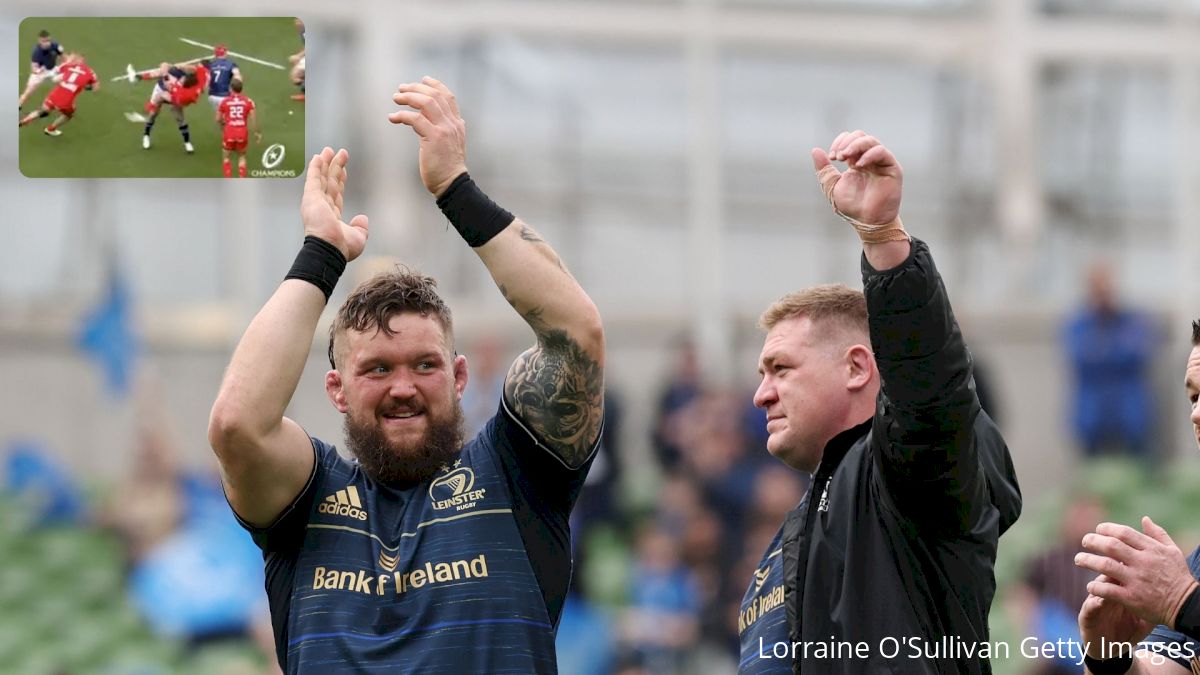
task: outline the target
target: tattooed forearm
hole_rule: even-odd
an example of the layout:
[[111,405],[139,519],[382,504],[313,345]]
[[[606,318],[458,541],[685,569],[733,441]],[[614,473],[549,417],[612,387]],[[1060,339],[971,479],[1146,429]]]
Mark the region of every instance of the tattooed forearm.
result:
[[528,225],[522,224],[520,234],[521,238],[526,241],[535,242],[544,242],[544,239]]
[[522,223],[520,231],[520,236],[522,240],[536,244],[542,244],[541,248],[545,254],[549,256],[561,271],[569,275],[570,274],[561,259],[537,232],[527,225]]
[[603,374],[600,364],[563,330],[551,330],[539,336],[539,345],[526,351],[513,363],[505,382],[505,396],[516,415],[530,425],[534,431],[568,466],[578,467],[586,460],[599,432],[603,414]]
[[504,298],[518,313],[534,331],[539,336],[550,329],[544,318],[544,311],[541,307],[535,306],[528,307],[518,306],[517,302],[511,297],[505,284],[499,284],[498,287]]

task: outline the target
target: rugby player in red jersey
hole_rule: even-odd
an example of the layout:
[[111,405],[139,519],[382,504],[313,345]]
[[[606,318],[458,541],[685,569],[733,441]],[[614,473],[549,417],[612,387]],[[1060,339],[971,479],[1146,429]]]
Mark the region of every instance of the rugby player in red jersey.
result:
[[223,128],[222,149],[222,164],[224,177],[232,178],[231,154],[238,154],[238,177],[246,177],[246,160],[245,153],[248,143],[248,125],[253,125],[256,143],[261,141],[261,132],[258,125],[254,102],[242,93],[243,89],[243,81],[235,79],[230,82],[232,93],[223,99],[216,112],[216,120]]
[[99,82],[94,72],[85,62],[81,54],[72,52],[67,54],[59,69],[61,79],[45,100],[39,110],[32,112],[21,119],[18,126],[25,126],[35,119],[48,116],[51,111],[59,111],[59,116],[43,130],[47,135],[58,136],[62,134],[60,127],[73,118],[75,111],[75,98],[85,89],[99,89]]
[[144,130],[142,145],[145,150],[151,147],[150,134],[163,104],[169,104],[175,117],[184,142],[185,152],[194,153],[194,147],[190,141],[190,131],[183,109],[187,106],[195,103],[208,83],[209,70],[203,61],[198,64],[175,64],[163,63],[158,70],[142,76],[143,79],[159,78],[145,109],[149,113]]

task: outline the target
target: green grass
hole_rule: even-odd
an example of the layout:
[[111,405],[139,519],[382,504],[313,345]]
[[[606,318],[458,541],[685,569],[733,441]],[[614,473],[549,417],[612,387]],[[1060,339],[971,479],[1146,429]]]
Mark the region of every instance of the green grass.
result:
[[[144,124],[127,121],[125,112],[143,113],[154,82],[111,81],[131,63],[137,71],[152,68],[162,61],[179,62],[211,55],[211,50],[180,41],[181,36],[210,46],[221,42],[234,52],[284,66],[282,71],[231,54],[245,82],[245,94],[254,100],[264,141],[256,146],[252,140],[247,155],[247,170],[263,169],[262,156],[266,147],[280,142],[286,149],[285,159],[275,169],[301,175],[306,157],[304,142],[305,104],[289,99],[298,89],[290,82],[288,56],[300,50],[302,44],[292,18],[27,18],[20,24],[18,58],[20,95],[29,75],[29,53],[43,28],[68,51],[80,51],[101,82],[99,90],[82,92],[76,100],[76,115],[57,138],[41,133],[53,117],[40,119],[19,130],[19,163],[21,172],[27,177],[221,177],[221,133],[205,93],[196,104],[184,108],[196,153],[187,155],[173,115],[168,110],[160,114],[152,133],[153,147],[147,151],[140,147]],[[38,108],[53,86],[46,81],[31,95],[23,109],[26,113]]]

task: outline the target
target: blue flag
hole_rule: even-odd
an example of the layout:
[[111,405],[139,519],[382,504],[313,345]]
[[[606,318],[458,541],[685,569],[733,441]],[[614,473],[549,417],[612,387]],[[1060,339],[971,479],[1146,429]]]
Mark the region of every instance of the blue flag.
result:
[[134,364],[139,348],[138,340],[131,326],[131,303],[129,290],[120,274],[114,270],[109,272],[107,291],[98,305],[87,313],[76,343],[86,354],[97,361],[104,371],[107,389],[118,396],[124,396],[129,392]]

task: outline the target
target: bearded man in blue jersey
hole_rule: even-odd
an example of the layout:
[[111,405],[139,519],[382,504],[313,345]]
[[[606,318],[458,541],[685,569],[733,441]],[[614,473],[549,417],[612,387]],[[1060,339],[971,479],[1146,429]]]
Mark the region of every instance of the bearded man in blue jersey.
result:
[[403,108],[388,117],[418,133],[420,176],[448,218],[485,264],[502,294],[532,328],[537,343],[513,362],[495,415],[476,438],[463,443],[461,398],[468,381],[467,359],[454,351],[451,314],[428,277],[403,269],[378,275],[351,293],[331,325],[325,388],[334,407],[343,414],[351,462],[284,415],[307,360],[319,318],[344,266],[362,253],[369,234],[366,216],[341,219],[347,155],[327,148],[309,162],[301,208],[306,240],[288,276],[250,324],[235,351],[210,417],[209,433],[230,505],[264,552],[267,588],[280,664],[286,673],[349,673],[373,669],[414,673],[557,673],[554,638],[571,574],[568,517],[595,453],[602,426],[604,336],[598,310],[549,245],[530,227],[488,199],[465,171],[465,128],[452,92],[435,79],[400,86],[392,99]]

